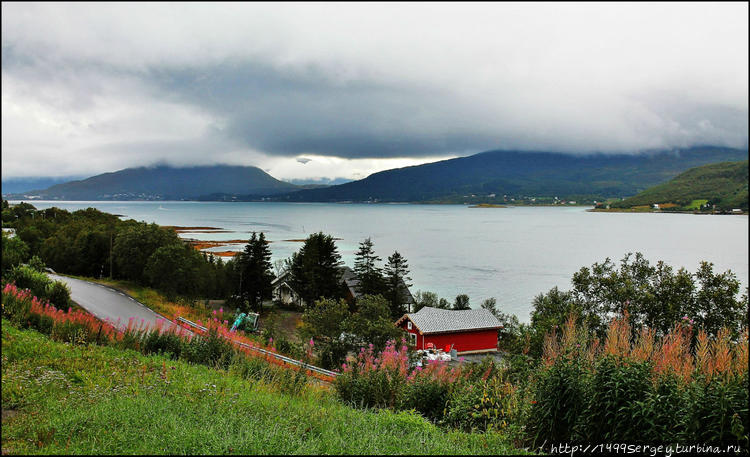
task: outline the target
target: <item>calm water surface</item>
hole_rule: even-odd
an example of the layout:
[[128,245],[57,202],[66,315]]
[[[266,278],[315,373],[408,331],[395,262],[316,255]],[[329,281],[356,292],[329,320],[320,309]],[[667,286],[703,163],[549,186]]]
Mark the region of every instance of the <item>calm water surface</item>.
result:
[[474,307],[487,297],[495,297],[503,311],[516,314],[522,321],[528,321],[531,299],[555,286],[568,290],[572,274],[582,267],[609,258],[618,261],[627,253],[641,251],[652,264],[661,259],[675,268],[684,267],[694,273],[702,259],[713,262],[717,271],[733,270],[746,288],[748,281],[748,216],[707,216],[680,214],[591,213],[580,207],[470,208],[460,205],[269,203],[170,202],[30,202],[38,208],[58,207],[70,210],[92,207],[129,218],[165,225],[219,227],[231,233],[186,233],[181,236],[207,240],[246,239],[252,231],[263,231],[271,243],[273,260],[286,258],[302,245],[293,241],[318,231],[343,239],[336,244],[347,265],[352,266],[358,243],[371,236],[377,254],[385,260],[396,249],[408,259],[414,291],[423,290],[433,291],[451,300],[459,293],[468,294]]

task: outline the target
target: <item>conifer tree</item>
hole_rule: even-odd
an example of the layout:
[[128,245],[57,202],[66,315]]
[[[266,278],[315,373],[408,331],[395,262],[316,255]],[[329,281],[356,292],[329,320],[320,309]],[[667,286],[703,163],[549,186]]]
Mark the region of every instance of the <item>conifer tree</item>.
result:
[[360,243],[358,252],[356,254],[353,272],[358,281],[357,292],[362,295],[372,295],[383,294],[385,287],[382,268],[376,264],[382,260],[374,253],[373,244],[369,237]]
[[385,267],[386,291],[386,296],[390,305],[391,317],[397,319],[408,311],[404,305],[408,294],[408,290],[404,290],[404,286],[406,289],[412,285],[406,282],[410,281],[408,264],[405,258],[396,250],[392,255],[388,257],[388,261]]
[[322,297],[329,298],[342,298],[340,267],[342,263],[341,258],[332,236],[319,232],[308,237],[300,251],[292,255],[289,271],[291,276],[290,280],[292,287],[300,296],[307,306],[311,306],[314,302]]
[[271,253],[267,243],[263,231],[258,237],[254,231],[249,241],[244,250],[240,255],[238,265],[240,272],[240,293],[243,305],[246,300],[250,308],[255,310],[260,311],[264,299],[270,299],[272,290],[271,283],[274,277],[272,272]]

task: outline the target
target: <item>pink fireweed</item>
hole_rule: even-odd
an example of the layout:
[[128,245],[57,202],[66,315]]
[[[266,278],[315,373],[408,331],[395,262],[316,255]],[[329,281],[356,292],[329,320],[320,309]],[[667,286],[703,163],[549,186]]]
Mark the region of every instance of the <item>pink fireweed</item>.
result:
[[423,379],[449,383],[454,382],[462,376],[460,368],[449,368],[447,363],[440,361],[429,361],[425,367],[417,366],[409,369],[408,350],[403,340],[400,350],[396,348],[395,340],[387,342],[383,351],[377,354],[374,352],[374,348],[371,344],[366,348],[362,348],[356,357],[349,357],[346,363],[342,365],[342,372],[355,376],[367,376],[376,372],[386,373],[388,379],[392,381],[398,378],[411,382],[416,382]]
[[[128,334],[137,341],[141,340],[144,335],[153,331],[172,333],[184,340],[189,341],[198,334],[205,333],[191,328],[189,333],[184,328],[173,325],[166,327],[166,322],[160,318],[151,329],[143,319],[129,318],[124,331],[117,329],[122,327],[120,320],[113,322],[107,320],[101,321],[92,315],[84,311],[70,309],[66,312],[56,308],[47,301],[41,300],[32,295],[30,291],[18,288],[15,284],[9,283],[2,288],[2,301],[5,314],[7,304],[20,304],[28,306],[28,313],[51,318],[53,322],[53,336],[58,325],[68,323],[77,324],[83,331],[83,342],[113,343],[122,341]],[[208,331],[215,331],[219,336],[228,340],[249,357],[260,358],[286,369],[293,369],[297,368],[278,359],[247,347],[263,349],[269,352],[275,352],[274,348],[260,346],[242,334],[230,332],[226,321],[222,324],[219,320],[213,320],[201,325],[206,327]],[[328,383],[334,381],[331,377],[306,370],[307,375],[316,377]],[[141,343],[136,343],[137,348]]]

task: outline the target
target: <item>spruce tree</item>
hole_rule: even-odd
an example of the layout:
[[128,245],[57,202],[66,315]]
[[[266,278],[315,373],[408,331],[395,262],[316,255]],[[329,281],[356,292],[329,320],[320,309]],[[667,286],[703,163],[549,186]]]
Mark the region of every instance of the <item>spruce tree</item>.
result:
[[374,253],[373,244],[369,237],[360,243],[358,252],[356,254],[353,272],[358,281],[357,292],[362,295],[372,295],[383,294],[385,287],[382,268],[376,264],[382,260]]
[[404,285],[406,289],[412,285],[406,282],[412,279],[408,276],[409,272],[407,260],[396,250],[392,255],[388,257],[388,261],[385,267],[386,291],[386,296],[390,305],[391,317],[397,319],[407,311],[404,302],[407,297],[407,290],[404,290]]
[[300,250],[292,255],[289,271],[291,276],[290,281],[292,287],[301,297],[308,307],[315,301],[322,297],[329,298],[342,298],[340,265],[342,265],[341,258],[332,236],[319,232],[308,237]]
[[274,277],[272,272],[271,253],[267,243],[263,231],[258,237],[254,231],[249,241],[244,250],[240,255],[238,265],[241,275],[240,294],[244,306],[246,300],[250,308],[258,311],[261,309],[263,300],[271,298],[272,287],[271,283]]

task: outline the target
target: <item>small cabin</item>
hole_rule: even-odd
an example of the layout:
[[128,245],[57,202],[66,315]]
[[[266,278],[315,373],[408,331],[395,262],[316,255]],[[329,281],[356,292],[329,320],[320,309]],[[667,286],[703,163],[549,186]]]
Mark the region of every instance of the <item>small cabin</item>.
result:
[[414,313],[407,313],[394,324],[409,334],[409,344],[416,349],[426,349],[430,347],[440,348],[448,350],[455,349],[459,355],[466,354],[496,352],[498,341],[498,331],[503,327],[499,320],[489,311],[483,308],[466,310],[448,310],[430,307],[425,307]]

